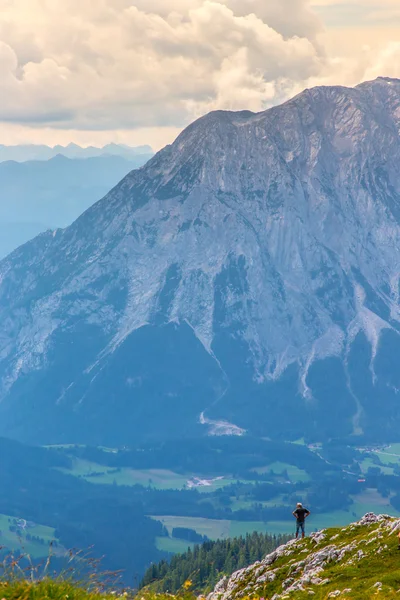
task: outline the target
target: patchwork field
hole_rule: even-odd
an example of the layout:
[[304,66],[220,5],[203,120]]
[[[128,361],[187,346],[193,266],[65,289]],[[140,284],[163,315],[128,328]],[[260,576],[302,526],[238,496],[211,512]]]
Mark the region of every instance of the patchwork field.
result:
[[192,529],[202,535],[206,535],[210,540],[223,539],[234,537],[243,536],[249,533],[256,531],[264,533],[269,531],[267,523],[260,522],[242,521],[219,520],[202,518],[190,517],[160,516],[150,517],[161,522],[167,529],[171,536],[174,527],[182,527]]
[[187,477],[178,474],[168,470],[159,469],[137,470],[126,468],[113,469],[102,465],[85,460],[77,458],[73,460],[73,468],[70,470],[62,469],[62,471],[84,479],[94,484],[118,485],[129,486],[138,485],[154,487],[156,489],[174,489],[179,490],[184,489],[187,483]]
[[[385,457],[382,456],[384,455],[369,454],[360,462],[361,469],[364,475],[368,473],[368,468],[379,468],[380,472],[385,475],[393,475],[394,471],[393,467],[387,466],[388,462],[386,464],[384,463]],[[384,460],[379,460],[383,457]]]
[[156,537],[156,546],[158,550],[174,554],[183,553],[187,551],[189,547],[192,549],[194,548],[195,544],[182,540],[169,537]]
[[381,473],[385,475],[394,475],[394,467],[400,467],[400,443],[394,443],[384,447],[373,450],[365,449],[363,453],[363,459],[360,463],[363,473],[367,473],[369,467],[375,468],[378,467]]
[[151,516],[152,519],[160,521],[166,528],[171,537],[173,528],[182,527],[192,529],[201,535],[205,535],[210,539],[214,540],[219,539],[224,539],[230,536],[230,531],[231,521],[225,520],[219,520],[191,517],[167,516]]
[[277,475],[283,476],[283,474],[287,474],[288,480],[294,483],[301,482],[305,482],[310,480],[310,476],[304,471],[293,465],[286,463],[276,461],[264,467],[253,468],[253,472],[261,474],[270,473]]
[[[124,467],[115,469],[96,463],[74,457],[72,469],[60,469],[61,471],[84,479],[93,484],[117,485],[126,486],[141,485],[145,487],[150,487],[161,490],[171,489],[176,490],[181,490],[190,488],[198,490],[201,493],[210,493],[229,485],[237,483],[238,480],[228,476],[224,477],[207,479],[193,474],[179,474],[167,469],[150,469],[138,470]],[[247,483],[241,480],[242,483]]]
[[[205,535],[212,540],[243,536],[254,531],[262,533],[281,534],[290,534],[295,532],[295,521],[291,514],[291,507],[288,507],[288,518],[284,520],[263,522],[254,521],[219,520],[187,517],[165,516],[152,516],[152,518],[163,523],[171,536],[173,527],[184,527],[192,529],[201,535]],[[340,510],[317,514],[312,514],[307,521],[308,533],[329,527],[344,526],[359,519],[368,512],[384,513],[400,518],[400,513],[390,505],[390,499],[382,497],[375,489],[369,489],[361,494],[352,497],[353,503],[348,510]]]
[[388,497],[384,497],[375,489],[367,489],[363,493],[353,496],[352,497],[354,503],[350,509],[351,513],[358,518],[368,512],[374,512],[378,514],[384,513],[393,516],[400,517],[400,512],[398,511],[391,505],[390,501],[391,493]]
[[[10,531],[10,526],[15,527],[14,518],[7,515],[0,514],[0,545],[7,550],[14,551],[20,550],[22,552],[28,554],[33,558],[40,558],[48,555],[50,542],[55,541],[54,529],[46,526],[28,523],[22,519],[17,521],[23,526],[17,527],[17,531]],[[27,536],[37,538],[40,540],[28,539]]]

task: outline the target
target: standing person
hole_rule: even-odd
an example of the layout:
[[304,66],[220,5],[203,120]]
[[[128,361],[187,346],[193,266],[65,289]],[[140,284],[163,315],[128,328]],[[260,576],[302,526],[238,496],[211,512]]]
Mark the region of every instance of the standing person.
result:
[[301,529],[303,539],[305,536],[305,519],[310,515],[310,511],[303,507],[302,503],[298,502],[296,508],[292,513],[296,520],[296,539],[298,539],[299,532]]

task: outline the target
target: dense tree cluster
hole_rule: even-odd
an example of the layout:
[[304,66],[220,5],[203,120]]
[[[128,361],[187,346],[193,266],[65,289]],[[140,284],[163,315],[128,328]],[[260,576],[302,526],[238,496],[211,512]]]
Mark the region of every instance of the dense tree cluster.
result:
[[266,534],[255,533],[239,538],[215,541],[209,541],[188,551],[183,554],[174,556],[169,563],[164,560],[157,564],[153,564],[146,572],[140,587],[150,586],[154,591],[176,593],[184,586],[186,581],[191,581],[193,592],[205,592],[211,589],[220,579],[222,575],[228,575],[261,559],[277,547],[288,540],[289,536],[274,536]]
[[176,527],[172,529],[172,537],[190,542],[197,543],[202,543],[208,541],[207,536],[199,534],[194,530],[189,528],[181,527]]

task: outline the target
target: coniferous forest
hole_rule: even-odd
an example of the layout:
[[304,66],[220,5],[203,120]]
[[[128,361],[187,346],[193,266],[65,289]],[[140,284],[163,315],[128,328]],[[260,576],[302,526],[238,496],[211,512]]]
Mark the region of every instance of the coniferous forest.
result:
[[176,555],[168,562],[164,560],[157,564],[153,564],[146,572],[140,587],[150,586],[153,591],[175,593],[185,586],[185,582],[190,582],[192,590],[198,593],[210,591],[223,575],[230,575],[239,569],[246,567],[262,558],[280,545],[287,542],[290,538],[289,536],[274,536],[255,532],[245,537],[240,537],[231,539],[206,542],[183,554]]

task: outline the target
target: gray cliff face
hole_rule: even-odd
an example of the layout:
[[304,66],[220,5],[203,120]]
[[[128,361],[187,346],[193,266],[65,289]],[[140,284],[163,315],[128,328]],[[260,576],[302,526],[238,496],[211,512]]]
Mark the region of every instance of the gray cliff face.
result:
[[[310,89],[281,106],[259,114],[214,112],[194,123],[144,167],[132,173],[69,228],[44,234],[0,262],[0,416],[0,433],[10,432],[21,439],[52,441],[118,441],[110,431],[110,418],[125,442],[133,436],[146,438],[201,433],[248,432],[283,437],[361,434],[382,438],[390,436],[398,415],[400,380],[395,358],[400,346],[400,81],[381,78],[352,89],[339,87]],[[298,405],[310,418],[298,423]]]

